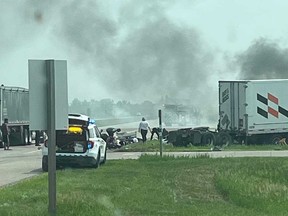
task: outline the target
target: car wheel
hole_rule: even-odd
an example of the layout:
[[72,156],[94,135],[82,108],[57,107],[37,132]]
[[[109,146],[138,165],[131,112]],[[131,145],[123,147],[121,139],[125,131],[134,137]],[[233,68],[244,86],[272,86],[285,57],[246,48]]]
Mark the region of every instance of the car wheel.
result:
[[44,172],[48,172],[48,157],[47,156],[43,156],[42,159],[42,169]]
[[94,166],[96,168],[98,168],[100,165],[100,151],[99,149],[97,156],[96,162]]

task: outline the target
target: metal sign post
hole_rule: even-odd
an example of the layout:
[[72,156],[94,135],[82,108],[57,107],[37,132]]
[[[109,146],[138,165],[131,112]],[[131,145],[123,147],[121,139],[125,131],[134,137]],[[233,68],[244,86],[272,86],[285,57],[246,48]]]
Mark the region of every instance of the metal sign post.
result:
[[55,76],[54,61],[52,60],[47,60],[46,63],[46,68],[48,80],[47,96],[47,125],[48,131],[47,129],[48,135],[48,189],[49,203],[48,210],[51,215],[56,215],[56,147],[55,145],[56,141],[55,112]]
[[67,130],[68,126],[68,99],[67,76],[67,62],[63,60],[29,60],[29,108],[30,130],[46,130],[48,135],[48,196],[49,200],[48,209],[50,215],[56,215],[56,130]]
[[161,110],[158,111],[159,121],[159,134],[160,148],[160,156],[162,157],[163,148],[162,139],[162,117]]

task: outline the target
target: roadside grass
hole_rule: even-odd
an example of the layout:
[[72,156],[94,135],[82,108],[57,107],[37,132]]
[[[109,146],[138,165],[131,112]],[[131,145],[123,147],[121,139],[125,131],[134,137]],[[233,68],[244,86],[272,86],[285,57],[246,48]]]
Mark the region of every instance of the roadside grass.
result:
[[[166,156],[162,157],[149,155],[145,155],[136,160],[115,160],[109,161],[98,169],[86,169],[68,168],[64,170],[57,170],[57,215],[77,216],[81,215],[126,215],[130,216],[157,215],[208,215],[219,216],[225,215],[244,216],[286,215],[288,210],[287,202],[288,196],[288,162],[286,158],[219,158],[199,157],[195,158]],[[38,176],[0,189],[0,215],[48,215],[48,182],[47,172]]]
[[[141,142],[129,144],[124,146],[119,149],[113,150],[115,151],[126,152],[159,152],[160,150],[160,142],[157,140],[150,140],[144,143]],[[225,147],[220,150],[225,151],[263,151],[268,150],[266,151],[277,150],[288,150],[288,145],[286,146],[274,145],[258,145],[256,144],[252,145],[248,145],[234,144]],[[191,145],[191,144],[186,147],[184,146],[174,146],[170,143],[163,143],[163,151],[170,152],[206,152],[210,151],[213,147],[212,145],[202,146],[195,146]]]

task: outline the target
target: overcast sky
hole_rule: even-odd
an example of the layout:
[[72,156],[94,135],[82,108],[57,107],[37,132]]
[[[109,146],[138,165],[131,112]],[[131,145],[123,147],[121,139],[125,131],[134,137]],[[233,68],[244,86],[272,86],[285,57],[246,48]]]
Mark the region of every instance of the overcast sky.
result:
[[0,0],[0,23],[1,27],[0,48],[0,80],[3,85],[28,87],[28,59],[56,59],[67,60],[68,68],[68,86],[69,102],[76,98],[84,100],[111,98],[116,101],[120,100],[139,101],[147,100],[156,101],[167,95],[172,98],[180,98],[206,110],[207,115],[216,115],[218,107],[218,80],[247,79],[287,78],[288,59],[287,55],[288,37],[287,13],[288,1],[282,0],[180,0],[107,0],[103,1],[87,0],[83,1],[53,0],[48,1],[32,0]]

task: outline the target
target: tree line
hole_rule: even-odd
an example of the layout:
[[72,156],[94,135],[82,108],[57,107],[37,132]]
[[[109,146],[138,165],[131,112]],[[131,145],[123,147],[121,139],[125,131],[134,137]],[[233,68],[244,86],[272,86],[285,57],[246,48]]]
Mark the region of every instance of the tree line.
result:
[[161,109],[161,105],[154,103],[150,101],[144,101],[140,103],[132,103],[128,101],[124,100],[115,102],[115,101],[111,99],[107,99],[95,100],[93,99],[89,101],[85,100],[82,101],[76,98],[69,104],[69,113],[79,113],[84,114],[96,119],[116,118],[120,118],[134,116],[141,116],[148,118],[152,118],[157,117],[158,109]]

